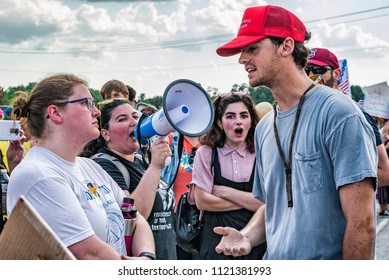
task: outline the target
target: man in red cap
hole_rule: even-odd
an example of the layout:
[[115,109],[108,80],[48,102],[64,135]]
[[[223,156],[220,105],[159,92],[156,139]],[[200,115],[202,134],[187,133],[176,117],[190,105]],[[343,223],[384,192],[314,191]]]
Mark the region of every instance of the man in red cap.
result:
[[243,65],[248,74],[249,84],[253,87],[264,85],[270,88],[277,103],[273,111],[266,114],[257,127],[255,136],[256,162],[256,171],[254,180],[253,195],[265,203],[256,213],[247,226],[240,231],[224,227],[214,228],[215,233],[224,235],[222,240],[216,248],[216,252],[237,256],[248,253],[254,245],[267,241],[267,251],[263,259],[372,259],[374,255],[375,228],[374,195],[376,184],[377,152],[373,138],[373,132],[357,105],[344,95],[338,94],[335,90],[318,84],[309,79],[305,72],[309,51],[303,43],[311,38],[303,23],[292,13],[280,7],[270,5],[248,8],[245,12],[236,38],[217,49],[217,53],[222,56],[240,54],[239,63]]
[[[321,75],[325,85],[340,91],[338,81],[342,73],[341,69],[339,68],[338,57],[326,48],[312,48],[308,60],[308,64],[305,71],[309,77],[316,75]],[[380,201],[388,201],[389,193],[389,160],[387,154],[376,120],[362,108],[361,109],[370,125],[371,125],[374,132],[378,154],[378,168],[377,172],[378,176],[378,184],[380,187],[377,191],[377,195]],[[387,203],[383,204],[380,204],[380,209],[379,216],[389,218],[389,211],[387,208]]]
[[338,81],[342,73],[339,67],[338,59],[333,53],[326,49],[322,48],[313,48],[310,52],[308,59],[307,67],[305,67],[305,71],[309,77],[316,75],[321,75],[323,80],[324,85],[328,86],[335,89],[339,89],[338,85]]

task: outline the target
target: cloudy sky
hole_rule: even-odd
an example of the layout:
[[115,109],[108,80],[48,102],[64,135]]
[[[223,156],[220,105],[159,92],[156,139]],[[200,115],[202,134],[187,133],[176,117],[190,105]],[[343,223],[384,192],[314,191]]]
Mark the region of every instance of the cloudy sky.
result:
[[215,51],[217,47],[235,37],[241,18],[246,7],[266,4],[279,5],[295,13],[306,25],[313,35],[308,47],[325,47],[331,49],[340,59],[347,58],[349,65],[350,82],[355,85],[366,86],[389,80],[389,33],[387,29],[389,21],[389,6],[387,0],[360,1],[356,0],[291,0],[285,1],[233,0],[178,0],[162,1],[120,0],[116,1],[88,0],[0,0],[0,85],[5,87],[23,85],[40,80],[49,74],[60,72],[69,72],[82,76],[88,80],[92,88],[99,89],[109,79],[118,79],[134,87],[138,93],[145,93],[147,97],[162,95],[168,84],[177,79],[186,78],[198,82],[205,88],[209,86],[218,88],[220,92],[228,92],[233,84],[247,83],[247,78],[242,66],[237,63],[238,56],[227,58],[219,57]]

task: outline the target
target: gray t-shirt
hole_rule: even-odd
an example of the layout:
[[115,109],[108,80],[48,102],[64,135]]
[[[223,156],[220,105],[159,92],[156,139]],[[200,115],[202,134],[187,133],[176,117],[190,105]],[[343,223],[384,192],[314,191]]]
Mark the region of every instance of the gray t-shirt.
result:
[[[377,154],[373,132],[371,127],[356,104],[345,96],[336,91],[324,86],[320,86],[307,95],[301,113],[296,133],[292,155],[292,181],[293,207],[288,208],[285,180],[285,174],[283,164],[277,148],[273,127],[274,112],[270,112],[260,122],[256,129],[255,137],[256,161],[256,170],[253,193],[255,197],[266,203],[266,227],[267,249],[264,259],[341,259],[342,245],[346,222],[341,207],[338,188],[346,184],[360,181],[367,177],[377,177]],[[282,149],[287,159],[291,134],[298,104],[286,111],[278,112],[277,124]]]
[[126,255],[124,236],[124,219],[118,205],[123,201],[124,193],[107,173],[96,163],[92,160],[87,158],[77,158],[75,163],[69,162],[43,147],[33,147],[12,173],[8,187],[7,210],[11,212],[20,196],[23,195],[48,224],[66,246],[70,246],[95,234],[101,239],[113,247],[118,253]]

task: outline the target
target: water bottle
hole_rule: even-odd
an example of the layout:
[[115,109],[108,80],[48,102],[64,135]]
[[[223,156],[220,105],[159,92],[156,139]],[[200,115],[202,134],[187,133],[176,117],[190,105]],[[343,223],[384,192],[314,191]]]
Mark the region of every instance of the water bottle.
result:
[[124,234],[126,246],[127,254],[128,256],[132,256],[132,252],[131,248],[133,236],[135,228],[135,217],[137,216],[138,212],[134,205],[134,199],[127,197],[123,198],[123,202],[120,206],[124,219],[124,223],[125,225],[124,230]]
[[1,169],[0,172],[1,195],[1,205],[0,212],[1,216],[0,223],[0,232],[1,232],[8,218],[7,215],[6,201],[8,184],[9,180],[9,175],[8,177],[7,169]]

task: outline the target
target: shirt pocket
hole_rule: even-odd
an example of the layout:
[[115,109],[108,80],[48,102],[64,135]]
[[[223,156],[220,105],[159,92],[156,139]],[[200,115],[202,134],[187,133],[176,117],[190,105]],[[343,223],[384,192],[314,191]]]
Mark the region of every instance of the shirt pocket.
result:
[[296,186],[301,185],[303,192],[307,194],[320,190],[323,186],[323,180],[322,167],[321,154],[322,153],[318,152],[313,154],[307,155],[302,155],[298,153],[295,153],[294,158],[295,158],[296,176],[293,180],[296,180]]

